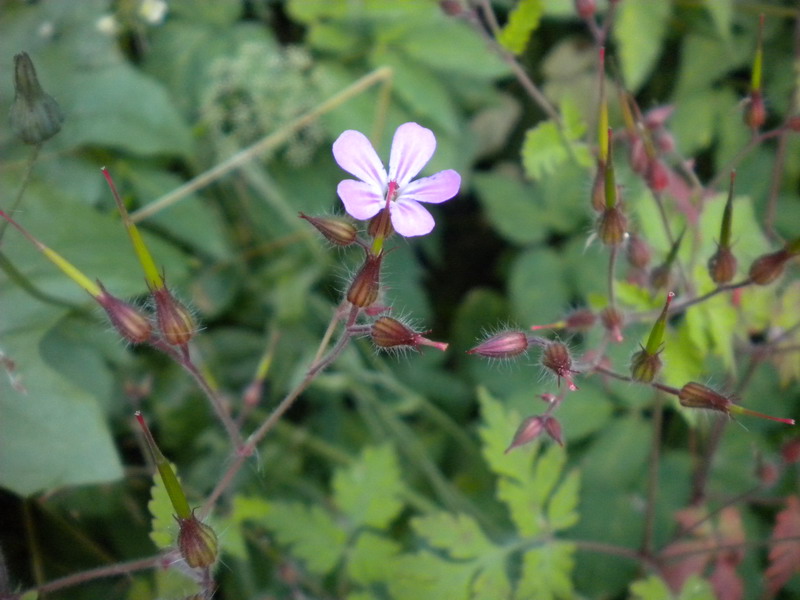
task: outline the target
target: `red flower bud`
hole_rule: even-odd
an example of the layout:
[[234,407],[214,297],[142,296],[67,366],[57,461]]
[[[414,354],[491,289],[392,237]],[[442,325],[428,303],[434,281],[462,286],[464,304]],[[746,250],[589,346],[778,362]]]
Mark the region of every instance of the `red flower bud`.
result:
[[669,181],[669,174],[665,165],[659,159],[651,159],[648,164],[646,174],[647,185],[655,192],[660,192],[667,188]]
[[793,255],[784,248],[776,252],[764,255],[756,259],[751,265],[749,271],[749,277],[756,285],[768,285],[778,278],[783,272],[785,264]]
[[760,129],[766,121],[767,113],[764,100],[760,90],[752,90],[747,100],[747,106],[744,115],[744,121],[751,129],[756,130]]
[[589,309],[578,309],[568,315],[565,320],[565,325],[567,329],[575,331],[588,331],[594,326],[597,320],[597,316]]
[[164,340],[168,343],[175,346],[185,346],[196,333],[197,327],[191,312],[171,294],[167,287],[156,288],[152,293],[155,305],[156,317],[159,330]]
[[117,298],[107,292],[100,283],[101,294],[95,298],[106,312],[113,326],[125,339],[134,344],[144,343],[150,339],[152,334],[152,326],[150,320],[132,305]]
[[446,15],[455,17],[459,16],[464,12],[464,8],[459,0],[440,0],[439,4],[441,9]]
[[562,429],[560,423],[555,417],[550,417],[545,420],[544,426],[546,431],[550,438],[563,447]]
[[572,380],[571,376],[575,372],[572,367],[572,359],[569,350],[563,343],[557,342],[550,342],[545,347],[542,355],[541,364],[546,368],[554,373],[559,381],[563,378],[567,383],[568,389],[574,391],[578,389]]
[[410,347],[416,349],[421,345],[433,346],[443,351],[447,349],[448,343],[435,342],[426,338],[411,329],[396,319],[385,316],[376,320],[373,324],[370,330],[370,335],[373,343],[380,348],[391,348]]
[[211,527],[201,522],[193,516],[185,519],[178,519],[179,526],[178,549],[188,565],[193,568],[204,568],[212,566],[218,557],[218,547],[217,536]]
[[621,312],[614,307],[609,306],[602,311],[600,315],[601,321],[603,325],[608,332],[612,340],[616,342],[620,342],[623,340],[622,329],[624,322],[624,318]]
[[593,17],[595,13],[596,9],[596,0],[576,0],[574,1],[576,12],[581,18],[586,19]]
[[394,231],[388,209],[381,209],[375,216],[370,219],[367,231],[370,237],[375,238],[388,239],[394,232]]
[[717,252],[709,259],[708,266],[709,273],[711,278],[716,284],[721,285],[728,283],[733,279],[736,273],[738,263],[730,248],[719,246]]
[[791,425],[795,424],[795,420],[774,417],[744,408],[734,403],[730,398],[726,397],[703,385],[694,382],[690,382],[682,387],[678,395],[680,403],[684,407],[707,409],[722,412],[732,417],[733,414],[743,414],[771,420]]
[[383,253],[373,254],[367,251],[365,261],[353,280],[347,292],[346,300],[355,306],[362,308],[366,308],[373,304],[378,298],[380,287],[380,273],[383,257]]
[[533,416],[525,419],[518,428],[513,438],[511,443],[505,451],[506,454],[515,448],[531,442],[537,438],[544,430],[544,422],[547,417],[541,416]]
[[789,464],[800,462],[800,437],[797,437],[788,441],[781,447],[781,454],[784,461]]
[[299,217],[308,221],[312,225],[329,241],[334,244],[341,246],[348,246],[354,243],[357,237],[357,230],[354,225],[345,219],[326,217],[311,217],[301,212]]
[[649,246],[637,233],[631,233],[628,238],[627,249],[627,257],[630,264],[637,268],[644,269],[649,265],[651,258],[651,251]]
[[529,346],[528,336],[523,331],[512,331],[510,330],[496,334],[488,338],[478,345],[467,352],[469,354],[477,354],[489,358],[501,358],[499,359],[513,358],[526,352]]

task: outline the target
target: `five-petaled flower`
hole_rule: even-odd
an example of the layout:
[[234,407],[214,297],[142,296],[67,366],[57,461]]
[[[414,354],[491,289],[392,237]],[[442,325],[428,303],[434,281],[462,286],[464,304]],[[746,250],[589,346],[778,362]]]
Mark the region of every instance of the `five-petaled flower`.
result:
[[434,220],[430,214],[419,202],[440,203],[450,199],[458,193],[461,180],[460,176],[455,170],[444,170],[433,175],[412,181],[428,162],[435,151],[436,140],[432,131],[412,122],[401,125],[395,132],[391,149],[388,175],[375,150],[365,135],[355,130],[348,130],[342,133],[333,145],[333,155],[339,166],[360,180],[347,179],[340,182],[337,191],[348,213],[356,219],[363,220],[371,218],[388,206],[392,224],[396,232],[405,237],[424,235],[433,230]]

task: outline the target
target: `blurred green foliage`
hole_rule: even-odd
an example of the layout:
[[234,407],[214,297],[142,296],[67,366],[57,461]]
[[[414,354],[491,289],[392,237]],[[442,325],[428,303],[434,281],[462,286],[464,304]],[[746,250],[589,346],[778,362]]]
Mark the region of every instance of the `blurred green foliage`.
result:
[[[461,197],[433,209],[438,225],[428,239],[396,240],[387,261],[386,286],[394,311],[415,317],[432,338],[450,340],[451,352],[384,358],[360,340],[323,374],[263,443],[213,517],[223,552],[219,597],[460,598],[712,598],[709,583],[697,577],[675,597],[655,575],[643,579],[636,561],[595,550],[582,542],[604,542],[636,552],[642,544],[655,400],[654,390],[595,376],[582,378],[557,412],[568,447],[535,445],[503,454],[522,418],[541,411],[539,394],[558,390],[531,356],[515,364],[489,364],[464,354],[484,332],[554,322],[576,306],[607,306],[607,252],[589,239],[596,111],[596,48],[569,0],[494,1],[509,46],[552,103],[558,120],[528,98],[510,67],[466,18],[447,16],[434,0],[174,0],[162,16],[143,0],[6,0],[0,12],[0,113],[7,114],[13,98],[13,56],[28,51],[44,86],[67,115],[62,131],[43,146],[14,219],[117,296],[144,300],[148,291],[98,169],[108,166],[132,214],[318,107],[371,71],[391,67],[391,86],[377,84],[312,118],[278,146],[140,222],[148,244],[176,294],[193,306],[203,327],[193,352],[237,410],[271,332],[280,336],[264,395],[245,431],[260,422],[304,373],[360,254],[326,248],[296,213],[342,212],[334,189],[344,175],[331,158],[330,143],[346,128],[366,132],[386,158],[393,128],[412,119],[434,130],[439,146],[425,173],[453,167],[464,177]],[[147,414],[164,453],[176,464],[193,505],[200,505],[230,462],[230,447],[203,396],[180,368],[152,350],[121,346],[90,299],[10,227],[0,244],[0,357],[9,359],[0,370],[0,488],[0,540],[12,586],[22,589],[84,569],[153,554],[147,505],[152,483],[129,417],[138,408]],[[760,12],[766,13],[764,77],[770,127],[778,126],[794,105],[793,2],[621,0],[609,44],[611,125],[624,129],[613,83],[622,80],[644,110],[668,104],[675,108],[666,126],[676,145],[667,158],[677,173],[689,162],[702,182],[721,176],[752,137],[741,118]],[[800,361],[795,350],[752,362],[752,343],[776,330],[797,332],[800,296],[796,262],[776,287],[743,289],[735,306],[722,294],[674,319],[666,335],[664,383],[678,387],[693,379],[733,390],[744,381],[743,403],[756,410],[792,417],[800,404]],[[733,238],[741,280],[753,258],[778,247],[762,231],[771,187],[779,182],[777,232],[786,239],[800,236],[800,143],[795,135],[783,140],[784,170],[773,177],[778,142],[756,146],[738,163]],[[710,442],[719,420],[667,406],[651,543],[661,549],[674,535],[673,512],[689,504],[698,448]],[[722,435],[709,476],[708,494],[714,507],[756,486],[758,461],[778,461],[778,448],[792,433],[766,421],[750,421]],[[719,185],[706,198],[667,199],[665,216],[674,233],[688,223],[691,232],[681,250],[682,276],[699,295],[713,289],[704,264],[715,248],[725,195]],[[168,598],[193,593],[195,583],[172,570],[54,592],[48,598]],[[627,164],[626,145],[618,144],[614,165],[634,227],[651,245],[657,265],[670,245],[650,190]],[[24,179],[31,151],[4,128],[0,129],[0,210],[10,207]],[[622,265],[617,300],[632,315],[659,307],[664,295],[639,284]],[[624,343],[607,348],[608,357],[620,373],[649,328],[644,322],[629,325]],[[743,503],[748,541],[768,539],[772,515]],[[748,598],[758,595],[764,560],[751,552],[741,567]],[[766,506],[799,489],[796,469],[758,497]],[[577,356],[604,343],[598,328],[567,340]],[[514,14],[527,14],[535,21],[513,24]]]

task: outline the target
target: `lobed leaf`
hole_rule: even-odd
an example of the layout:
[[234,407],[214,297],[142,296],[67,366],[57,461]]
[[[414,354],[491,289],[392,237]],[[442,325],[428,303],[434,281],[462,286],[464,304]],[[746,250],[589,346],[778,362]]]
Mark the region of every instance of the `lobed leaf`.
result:
[[519,0],[518,4],[510,13],[506,24],[497,37],[497,41],[506,49],[515,54],[521,54],[525,49],[533,32],[538,28],[543,12],[542,0]]
[[575,548],[574,544],[566,542],[551,542],[545,545],[530,550],[524,554],[523,558],[521,578],[516,588],[514,598],[518,600],[525,600],[534,599],[539,600],[570,599],[575,597],[571,576],[574,565],[574,558]]

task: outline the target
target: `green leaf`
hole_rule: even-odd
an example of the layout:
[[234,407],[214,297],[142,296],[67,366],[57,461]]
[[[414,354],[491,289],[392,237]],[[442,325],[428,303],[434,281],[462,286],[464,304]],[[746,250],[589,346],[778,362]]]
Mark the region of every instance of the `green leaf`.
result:
[[308,507],[299,503],[275,502],[270,504],[269,510],[263,520],[266,527],[272,531],[279,543],[290,546],[294,555],[304,561],[309,571],[318,575],[325,575],[333,569],[341,558],[345,548],[346,536],[324,509],[318,506]]
[[398,557],[391,568],[393,572],[388,581],[389,592],[394,600],[441,600],[445,597],[449,600],[470,600],[470,583],[474,575],[475,566],[469,562],[454,562],[446,560],[429,551],[421,551],[415,554]]
[[509,67],[494,53],[487,50],[485,43],[473,30],[464,23],[454,20],[441,20],[437,18],[431,20],[430,24],[414,26],[405,31],[399,40],[399,45],[407,56],[437,71],[462,74],[474,79],[493,79],[508,75],[510,71]]
[[[174,510],[167,491],[160,474],[157,470],[153,475],[153,483],[151,487],[151,498],[148,504],[148,510],[151,516],[150,538],[158,548],[162,549],[175,546],[178,535],[178,526],[174,516]],[[172,470],[177,473],[175,465],[170,463]]]
[[654,574],[645,579],[636,581],[631,584],[629,588],[631,595],[631,600],[672,600],[672,595],[666,583],[659,577]]
[[56,138],[59,142],[73,146],[106,146],[141,155],[177,155],[188,157],[192,151],[192,140],[189,128],[171,101],[164,88],[157,81],[126,64],[122,63],[99,69],[75,73],[60,98],[68,115],[62,133]]
[[569,528],[576,524],[580,518],[578,513],[580,482],[580,476],[577,470],[573,470],[567,475],[553,494],[547,506],[547,520],[552,531],[556,531]]
[[351,527],[369,526],[383,529],[402,511],[403,503],[400,498],[403,488],[397,456],[392,446],[388,444],[376,447],[365,447],[358,460],[346,468],[338,469],[334,475],[332,484],[335,504],[349,518]]
[[[39,322],[38,327],[28,327],[2,335],[0,350],[15,363],[14,379],[24,387],[25,393],[13,387],[12,380],[3,373],[0,381],[0,486],[23,496],[58,487],[113,481],[122,477],[122,468],[102,411],[97,400],[52,369],[40,356],[40,345],[60,313],[51,314],[52,321]],[[2,296],[4,308],[14,302],[33,304],[29,297],[5,292]],[[0,326],[6,325],[4,316]]]
[[522,148],[522,162],[528,176],[534,179],[539,179],[554,172],[568,157],[568,153],[556,123],[548,119],[527,131]]
[[415,531],[427,540],[429,544],[438,549],[446,550],[451,557],[457,559],[465,559],[475,557],[492,551],[493,545],[485,535],[476,521],[467,515],[438,512],[421,517],[414,518],[411,523]]
[[678,600],[715,600],[717,597],[710,583],[696,575],[692,575],[684,584]]
[[478,198],[489,220],[497,231],[510,242],[523,245],[542,241],[547,234],[540,214],[543,209],[532,188],[510,174],[492,173],[478,174],[472,179],[478,193]]
[[224,532],[224,541],[222,548],[226,554],[245,560],[248,556],[244,533],[244,524],[249,521],[262,521],[269,512],[269,501],[258,497],[243,496],[238,494],[233,497],[231,510],[228,516],[216,519],[215,530]]
[[402,550],[401,546],[387,537],[369,531],[359,534],[354,544],[348,551],[346,568],[353,581],[366,586],[371,583],[380,583],[385,581],[387,565],[391,565]]
[[714,23],[721,38],[726,41],[729,41],[731,37],[731,27],[733,23],[734,11],[734,5],[733,0],[705,0],[704,4],[706,9],[709,13]]
[[563,599],[567,600],[575,597],[571,576],[574,564],[575,545],[565,542],[552,542],[526,552],[523,557],[522,572],[514,597],[519,600],[526,600],[533,599],[540,600]]
[[619,57],[626,87],[633,92],[637,91],[645,81],[660,55],[670,17],[672,2],[666,1],[650,2],[646,1],[622,2],[618,7],[613,34],[619,50]]
[[[637,481],[644,471],[648,455],[651,432],[645,421],[635,414],[613,420],[586,452],[581,467],[585,479],[604,482],[625,489],[629,485]],[[645,390],[643,394],[650,393]]]
[[534,452],[514,452],[504,453],[521,421],[517,414],[507,411],[500,402],[491,397],[487,390],[479,387],[478,396],[483,424],[480,430],[480,436],[483,443],[482,452],[489,467],[495,474],[522,481],[527,480],[532,472],[532,466],[535,456]]
[[537,29],[543,12],[542,0],[520,0],[510,14],[506,24],[497,37],[497,41],[505,48],[515,54],[521,54],[525,49],[533,32]]
[[549,248],[533,248],[517,256],[512,264],[508,278],[509,292],[513,313],[520,323],[527,325],[549,323],[561,318],[568,308],[570,295],[567,283],[562,276],[564,264],[562,259],[557,252]]

